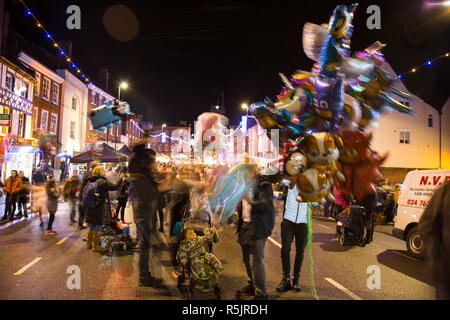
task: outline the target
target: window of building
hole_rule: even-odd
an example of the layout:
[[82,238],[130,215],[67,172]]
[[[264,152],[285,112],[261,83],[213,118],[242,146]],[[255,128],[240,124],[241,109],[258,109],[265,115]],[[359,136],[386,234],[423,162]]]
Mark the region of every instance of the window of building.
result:
[[57,128],[58,115],[54,113],[52,113],[51,116],[50,126],[49,131],[51,134],[55,134],[56,136]]
[[76,96],[73,96],[72,99],[72,108],[73,110],[77,110],[77,108],[78,100]]
[[433,115],[429,114],[431,115],[428,115],[428,127],[433,128],[434,126],[434,122]]
[[38,125],[38,109],[37,107],[33,107],[33,129],[37,129]]
[[70,123],[70,137],[71,139],[75,139],[75,134],[76,122],[72,121]]
[[35,90],[35,94],[36,96],[40,96],[40,86],[41,74],[37,72],[35,74],[36,81]]
[[[5,107],[0,106],[0,109],[1,113],[10,114],[11,114],[11,110],[10,108],[5,106]],[[2,134],[6,135],[9,131],[10,127],[5,126],[1,126],[0,129],[1,134]]]
[[21,112],[19,113],[18,126],[18,131],[17,133],[18,137],[22,138],[24,137],[24,133],[25,117],[25,113]]
[[96,95],[94,91],[91,91],[91,104],[94,105],[95,105],[95,95]]
[[6,88],[12,91],[13,91],[14,87],[15,78],[14,77],[12,73],[7,72],[6,76],[5,83]]
[[48,111],[46,110],[42,110],[41,114],[41,118],[40,127],[42,130],[47,131],[48,115]]
[[50,92],[50,79],[44,77],[43,81],[42,96],[44,99],[49,100]]
[[400,143],[403,144],[410,144],[410,134],[409,130],[400,130]]
[[59,104],[59,85],[55,83],[53,83],[52,86],[52,102],[57,105]]

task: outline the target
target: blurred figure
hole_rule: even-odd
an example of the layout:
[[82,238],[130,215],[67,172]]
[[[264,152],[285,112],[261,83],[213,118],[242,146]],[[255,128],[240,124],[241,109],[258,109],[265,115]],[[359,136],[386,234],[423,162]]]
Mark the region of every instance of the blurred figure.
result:
[[112,215],[110,200],[108,191],[115,190],[117,189],[118,185],[114,185],[108,182],[105,176],[105,169],[101,166],[94,167],[94,169],[83,191],[83,206],[86,211],[86,222],[89,223],[89,229],[87,233],[87,241],[86,248],[96,252],[103,252],[106,250],[100,246],[100,240],[103,224],[110,224]]
[[241,246],[243,260],[249,278],[247,286],[239,290],[237,294],[255,295],[255,300],[267,300],[266,280],[265,269],[263,262],[265,245],[267,238],[271,235],[275,219],[275,209],[273,203],[274,196],[272,189],[272,183],[266,179],[266,177],[258,174],[255,169],[248,172],[246,179],[250,184],[256,181],[256,185],[250,192],[250,194],[245,194],[242,203],[242,209],[239,213],[238,231],[238,242]]
[[157,187],[157,183],[152,173],[156,158],[156,153],[151,149],[146,149],[147,141],[144,139],[133,147],[133,154],[131,155],[128,168],[133,187],[132,188],[132,204],[139,241],[139,286],[155,286],[160,284],[163,280],[153,277],[150,271],[149,267],[151,263],[150,258],[150,251],[151,245],[150,238],[150,234],[154,228],[155,218],[158,205],[159,193]]
[[393,222],[395,206],[394,194],[392,193],[388,193],[387,196],[386,201],[384,214],[386,218],[386,223],[389,224],[393,224]]
[[35,213],[38,213],[40,221],[40,223],[39,227],[42,228],[44,227],[43,215],[45,214],[46,208],[46,202],[47,200],[46,191],[45,187],[41,184],[40,185],[32,186],[31,189],[31,211]]
[[27,205],[30,189],[30,183],[29,178],[25,177],[23,171],[19,171],[19,178],[21,179],[22,183],[22,189],[19,191],[17,200],[18,206],[18,212],[19,210],[18,217],[22,217],[22,212],[24,215],[26,219],[28,217],[27,210]]
[[65,201],[68,201],[70,209],[70,223],[74,223],[78,222],[75,219],[77,204],[77,199],[79,195],[81,185],[81,181],[78,176],[78,171],[74,169],[72,177],[69,178],[66,182],[64,186],[63,191]]
[[49,218],[48,225],[46,233],[46,235],[54,235],[57,233],[51,229],[55,218],[55,214],[57,210],[58,204],[58,199],[60,195],[60,191],[56,184],[56,180],[52,179],[50,179],[47,183],[46,189],[47,201],[47,209],[49,213]]
[[122,221],[125,221],[125,210],[130,191],[130,183],[126,178],[125,174],[121,172],[120,177],[120,182],[117,194],[118,200],[118,205],[116,210],[118,218],[119,216]]
[[46,180],[42,170],[41,167],[38,167],[33,169],[32,178],[32,183],[36,185],[42,184],[42,183],[46,182]]
[[86,229],[86,226],[85,228],[84,223],[86,216],[86,211],[83,207],[82,205],[83,197],[82,193],[85,188],[88,181],[92,175],[92,170],[97,166],[99,162],[97,161],[91,161],[93,162],[89,163],[88,170],[84,173],[82,182],[79,194],[80,199],[79,200],[79,205],[78,209],[79,213],[78,224],[80,229]]
[[11,176],[5,181],[4,186],[4,192],[6,192],[5,209],[4,216],[2,219],[2,221],[7,219],[9,213],[9,221],[13,221],[16,208],[17,197],[19,193],[22,189],[22,181],[17,174],[17,170],[11,170]]
[[438,300],[450,300],[450,210],[450,183],[446,183],[443,187],[435,191],[419,222],[419,231],[425,246],[427,258],[433,278],[436,289],[436,296]]
[[[167,193],[169,192],[161,192],[159,195],[158,209],[159,223],[160,225],[159,232],[164,233],[164,209],[167,205]],[[156,229],[156,221],[154,225]],[[156,215],[155,218],[156,220]]]

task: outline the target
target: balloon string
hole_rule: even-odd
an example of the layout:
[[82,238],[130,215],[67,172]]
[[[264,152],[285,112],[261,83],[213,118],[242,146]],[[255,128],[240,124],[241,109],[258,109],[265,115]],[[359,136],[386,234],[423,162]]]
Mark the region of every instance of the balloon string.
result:
[[313,273],[313,269],[312,248],[312,214],[311,203],[309,202],[307,203],[308,207],[307,212],[308,232],[308,244],[309,248],[308,252],[309,254],[309,258],[311,286],[311,292],[314,296],[316,300],[320,300],[317,294]]

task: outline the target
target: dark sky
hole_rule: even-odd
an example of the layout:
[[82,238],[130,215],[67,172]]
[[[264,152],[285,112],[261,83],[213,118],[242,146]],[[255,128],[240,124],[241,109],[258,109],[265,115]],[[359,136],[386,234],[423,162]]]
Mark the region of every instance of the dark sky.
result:
[[[281,88],[278,71],[289,75],[296,70],[310,70],[313,62],[305,56],[301,43],[304,22],[327,23],[336,3],[351,4],[351,1],[244,1],[156,1],[130,0],[124,1],[102,0],[79,1],[73,0],[27,0],[26,3],[57,40],[71,40],[73,44],[73,59],[91,79],[95,79],[99,70],[106,67],[111,72],[110,85],[116,93],[119,81],[127,81],[131,87],[122,95],[130,104],[134,112],[143,114],[145,119],[157,123],[167,122],[174,124],[181,120],[192,121],[217,101],[223,89],[226,112],[232,123],[239,121],[241,103],[261,101],[266,96],[274,98]],[[377,40],[388,44],[383,53],[397,73],[401,73],[432,58],[450,51],[449,36],[450,7],[422,8],[423,1],[410,0],[380,1],[360,1],[354,20],[354,33],[352,39],[352,51],[360,50]],[[448,97],[450,63],[448,57],[407,77],[404,82],[410,90],[439,110]],[[17,0],[6,0],[11,16],[11,27],[33,41],[41,44],[52,50],[41,31],[34,27],[32,19],[27,16]],[[66,7],[75,3],[81,7],[81,30],[67,30],[66,25]],[[366,27],[367,7],[375,3],[381,7],[381,30],[370,30]],[[126,5],[134,14],[121,13],[109,19],[108,25],[114,36],[107,32],[103,21],[108,9],[117,4]],[[133,38],[128,41],[116,40],[128,37]],[[133,39],[134,27],[137,32]]]

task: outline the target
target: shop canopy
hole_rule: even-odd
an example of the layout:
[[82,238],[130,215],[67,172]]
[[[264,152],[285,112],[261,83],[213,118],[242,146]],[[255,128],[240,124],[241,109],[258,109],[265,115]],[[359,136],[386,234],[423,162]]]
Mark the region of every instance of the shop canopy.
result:
[[131,156],[132,155],[132,151],[125,145],[123,145],[123,146],[120,150],[119,148],[119,152],[120,152],[128,156]]
[[124,162],[128,160],[127,155],[124,154],[116,150],[105,143],[103,143],[97,152],[92,149],[71,158],[71,163],[88,163],[95,160],[101,162]]

